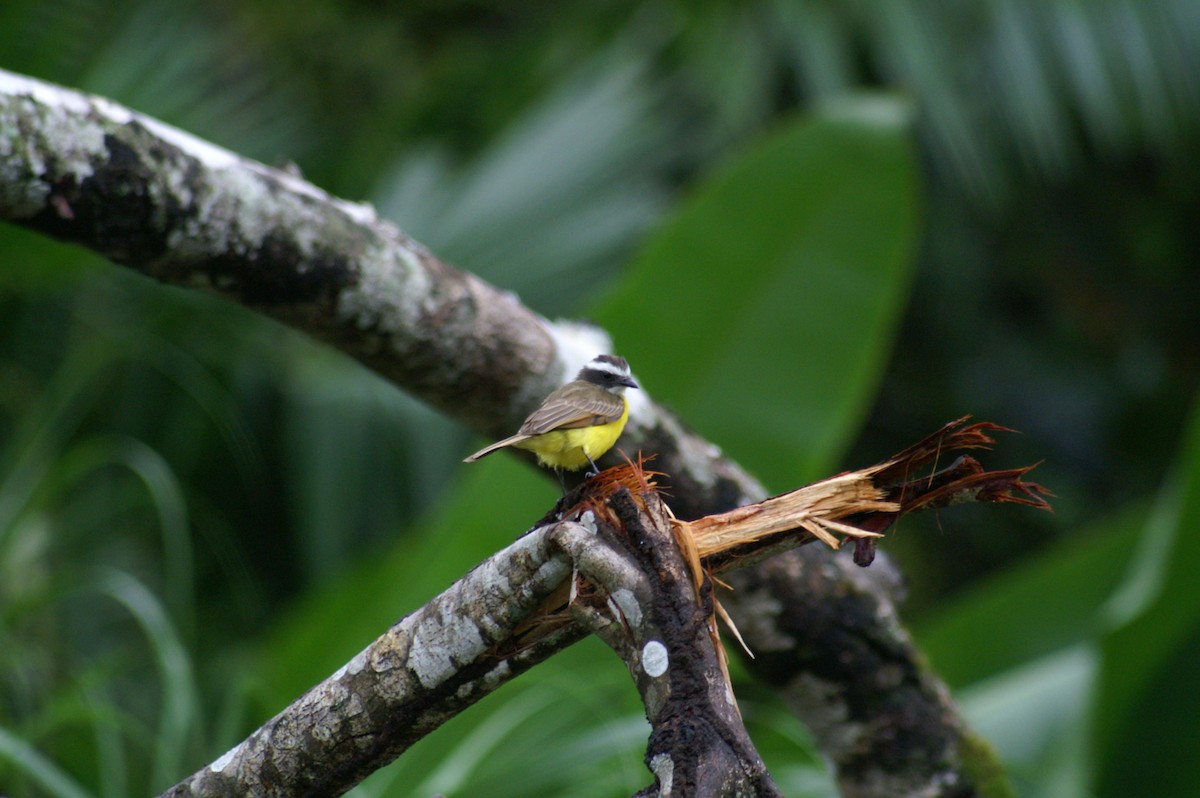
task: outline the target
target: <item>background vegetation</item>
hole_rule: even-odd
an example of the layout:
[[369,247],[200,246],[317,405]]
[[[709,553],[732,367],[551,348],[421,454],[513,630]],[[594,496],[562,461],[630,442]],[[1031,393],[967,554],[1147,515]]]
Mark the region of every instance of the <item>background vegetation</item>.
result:
[[[909,577],[908,621],[977,726],[1001,750],[1021,795],[1200,795],[1192,772],[1200,709],[1193,664],[1200,653],[1200,535],[1200,423],[1194,419],[1200,285],[1200,12],[1192,0],[1098,0],[461,3],[7,0],[0,8],[0,66],[105,95],[253,158],[294,164],[332,193],[367,201],[444,257],[509,288],[546,315],[586,315],[606,323],[644,384],[776,489],[877,460],[965,412],[1024,431],[1004,441],[1001,466],[1045,459],[1036,477],[1059,494],[1053,518],[1013,508],[966,508],[904,523],[884,546]],[[8,796],[120,796],[157,791],[212,758],[539,515],[556,487],[503,458],[460,470],[474,437],[334,354],[240,309],[147,282],[86,254],[4,225],[0,239],[0,792]],[[623,795],[643,784],[644,720],[618,663],[590,640],[522,679],[433,735],[355,794]],[[753,683],[739,687],[756,742],[788,795],[830,796],[833,787],[804,730]],[[512,516],[493,516],[500,495]]]

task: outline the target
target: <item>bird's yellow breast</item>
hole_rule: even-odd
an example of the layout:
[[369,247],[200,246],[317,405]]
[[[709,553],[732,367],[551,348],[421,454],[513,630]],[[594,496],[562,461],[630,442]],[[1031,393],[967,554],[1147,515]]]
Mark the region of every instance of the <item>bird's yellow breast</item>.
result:
[[512,445],[535,453],[540,463],[548,467],[574,471],[587,466],[589,457],[594,461],[612,448],[623,430],[629,415],[628,401],[622,397],[624,408],[622,415],[615,421],[605,424],[577,428],[556,430],[532,437]]

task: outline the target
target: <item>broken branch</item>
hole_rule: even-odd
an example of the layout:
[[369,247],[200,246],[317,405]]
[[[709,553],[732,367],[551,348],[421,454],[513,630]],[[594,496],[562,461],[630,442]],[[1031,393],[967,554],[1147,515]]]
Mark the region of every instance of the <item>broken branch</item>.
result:
[[[715,638],[714,603],[709,573],[818,539],[836,548],[844,539],[873,540],[900,514],[948,500],[1011,501],[1045,507],[1045,488],[1021,480],[1028,468],[994,473],[958,462],[926,481],[908,478],[916,464],[932,461],[932,452],[990,443],[981,424],[962,431],[949,427],[882,465],[843,474],[753,505],[690,522],[675,520],[655,489],[653,474],[635,462],[609,469],[578,487],[530,532],[471,571],[447,591],[393,627],[359,655],[211,765],[171,789],[166,795],[187,796],[313,791],[337,795],[394,758],[423,735],[508,680],[592,631],[621,655],[639,688],[653,729],[646,756],[657,783],[642,794],[778,795],[742,725]],[[790,577],[775,588],[782,594],[804,583]],[[906,477],[884,485],[882,475]],[[936,679],[927,686],[938,697]]]
[[1021,479],[1036,466],[987,472],[977,460],[963,454],[950,467],[923,477],[913,477],[921,468],[937,461],[943,454],[963,449],[989,449],[996,443],[986,432],[1012,430],[985,422],[964,426],[967,416],[951,423],[884,462],[865,469],[840,474],[766,500],[688,522],[673,522],[689,532],[706,566],[717,572],[757,561],[773,553],[818,539],[834,549],[840,548],[839,536],[856,540],[856,548],[873,546],[873,541],[899,517],[912,512],[972,502],[1012,502],[1050,511],[1046,497],[1054,495],[1043,486]]

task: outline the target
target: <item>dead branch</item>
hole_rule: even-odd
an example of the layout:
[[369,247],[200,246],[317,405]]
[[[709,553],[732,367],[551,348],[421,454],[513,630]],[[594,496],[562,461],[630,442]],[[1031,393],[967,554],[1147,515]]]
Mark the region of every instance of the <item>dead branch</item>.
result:
[[799,528],[837,550],[839,535],[856,539],[856,564],[870,565],[860,550],[904,514],[972,502],[1015,503],[1046,510],[1052,509],[1044,497],[1053,495],[1041,485],[1021,480],[1033,467],[987,472],[977,460],[966,455],[957,457],[949,467],[921,477],[916,474],[938,458],[961,449],[990,449],[995,443],[987,431],[1012,431],[994,424],[982,423],[965,426],[965,417],[947,425],[906,450],[871,468],[841,474],[760,502],[690,522],[677,521],[695,540],[698,553],[716,571],[760,561],[768,554],[797,544],[793,531]]
[[[879,567],[864,570],[840,558],[812,557],[813,548],[791,551],[727,575],[732,590],[720,593],[755,656],[746,663],[750,671],[774,689],[810,729],[832,764],[842,795],[877,798],[899,795],[953,796],[968,795],[1009,795],[995,756],[987,744],[970,731],[946,689],[926,665],[897,617],[889,592],[876,580],[861,578]],[[831,483],[869,481],[868,501],[882,500],[900,510],[879,509],[842,516],[844,522],[866,532],[882,533],[904,514],[967,502],[1011,502],[1048,510],[1047,489],[1023,479],[1031,468],[987,471],[971,456],[953,456],[959,449],[990,449],[994,442],[987,433],[1005,429],[991,424],[966,425],[961,418],[880,465],[834,478]],[[875,536],[856,537],[854,563],[868,566],[874,558]],[[935,467],[941,460],[953,460],[949,466],[923,476],[920,469]]]
[[[620,655],[638,686],[652,729],[645,761],[657,780],[643,795],[778,795],[742,724],[714,632],[716,607],[709,574],[819,539],[835,550],[846,539],[878,539],[880,528],[904,512],[930,506],[923,496],[976,495],[976,500],[1028,502],[1046,491],[1017,478],[1027,470],[970,473],[926,482],[909,478],[888,486],[879,483],[928,460],[909,451],[885,463],[839,476],[736,510],[685,523],[674,519],[640,462],[611,468],[577,488],[526,535],[476,568],[419,611],[405,618],[350,662],[217,761],[166,793],[171,796],[254,794],[339,794],[399,755],[417,739],[509,679],[591,631]],[[855,671],[860,691],[890,702],[888,713],[897,712],[888,674],[902,673],[917,696],[898,716],[911,736],[937,752],[936,763],[920,759],[921,770],[897,775],[885,758],[889,789],[901,783],[913,789],[935,763],[944,782],[961,787],[970,778],[959,768],[969,735],[961,724],[951,733],[932,735],[925,712],[954,712],[946,691],[923,670],[906,664],[916,652],[893,642],[906,639],[894,615],[861,663],[849,648],[832,661]],[[837,579],[834,572],[789,573],[787,558],[776,558],[784,564],[734,579],[749,596],[784,606],[802,605],[801,614],[761,612],[755,627],[773,623],[777,637],[792,641],[801,628],[805,645],[765,646],[756,653],[768,678],[779,661],[812,655],[811,640],[831,623],[856,618],[857,595],[805,590],[816,581]],[[827,744],[836,754],[859,754],[878,740],[868,733],[849,750],[832,740]],[[786,683],[778,686],[792,702],[809,702],[808,692]],[[949,450],[973,439],[947,434],[940,447]],[[818,735],[846,734],[831,721],[815,726]],[[841,779],[863,772],[844,763]],[[899,489],[907,501],[883,499]],[[880,650],[895,653],[882,663]]]
[[698,590],[681,551],[675,544],[667,508],[654,493],[636,496],[623,488],[604,503],[592,506],[595,529],[580,535],[578,526],[558,536],[578,567],[569,608],[572,619],[603,639],[623,659],[639,690],[652,729],[644,759],[656,782],[638,796],[780,796],[745,730],[718,651],[709,632],[712,613],[711,583],[704,579]]

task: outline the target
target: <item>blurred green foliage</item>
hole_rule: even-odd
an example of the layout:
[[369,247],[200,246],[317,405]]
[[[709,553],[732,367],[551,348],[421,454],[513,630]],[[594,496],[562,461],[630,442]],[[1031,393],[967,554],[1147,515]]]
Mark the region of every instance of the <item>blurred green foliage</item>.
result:
[[[1053,518],[1015,508],[971,507],[904,521],[884,545],[908,574],[916,634],[980,731],[1000,748],[1021,796],[1199,794],[1187,754],[1200,733],[1191,666],[1198,648],[1195,517],[1200,421],[1191,420],[1199,368],[1196,331],[1200,202],[1200,17],[1192,0],[1002,0],[957,4],[933,0],[474,4],[96,0],[9,0],[0,6],[0,66],[106,95],[255,159],[296,162],[310,179],[338,195],[366,199],[437,253],[518,293],[539,312],[601,319],[650,391],[775,488],[878,460],[964,412],[1024,431],[1004,438],[997,466],[1045,460],[1036,477],[1059,494]],[[500,457],[459,472],[470,435],[339,356],[238,308],[145,281],[82,253],[5,225],[0,233],[0,791],[8,797],[147,794],[204,764],[540,515],[557,488],[543,477]],[[618,662],[587,640],[481,703],[356,789],[356,795],[623,795],[643,786],[644,719]],[[755,740],[787,795],[833,795],[833,786],[805,731],[756,684],[738,687]]]

